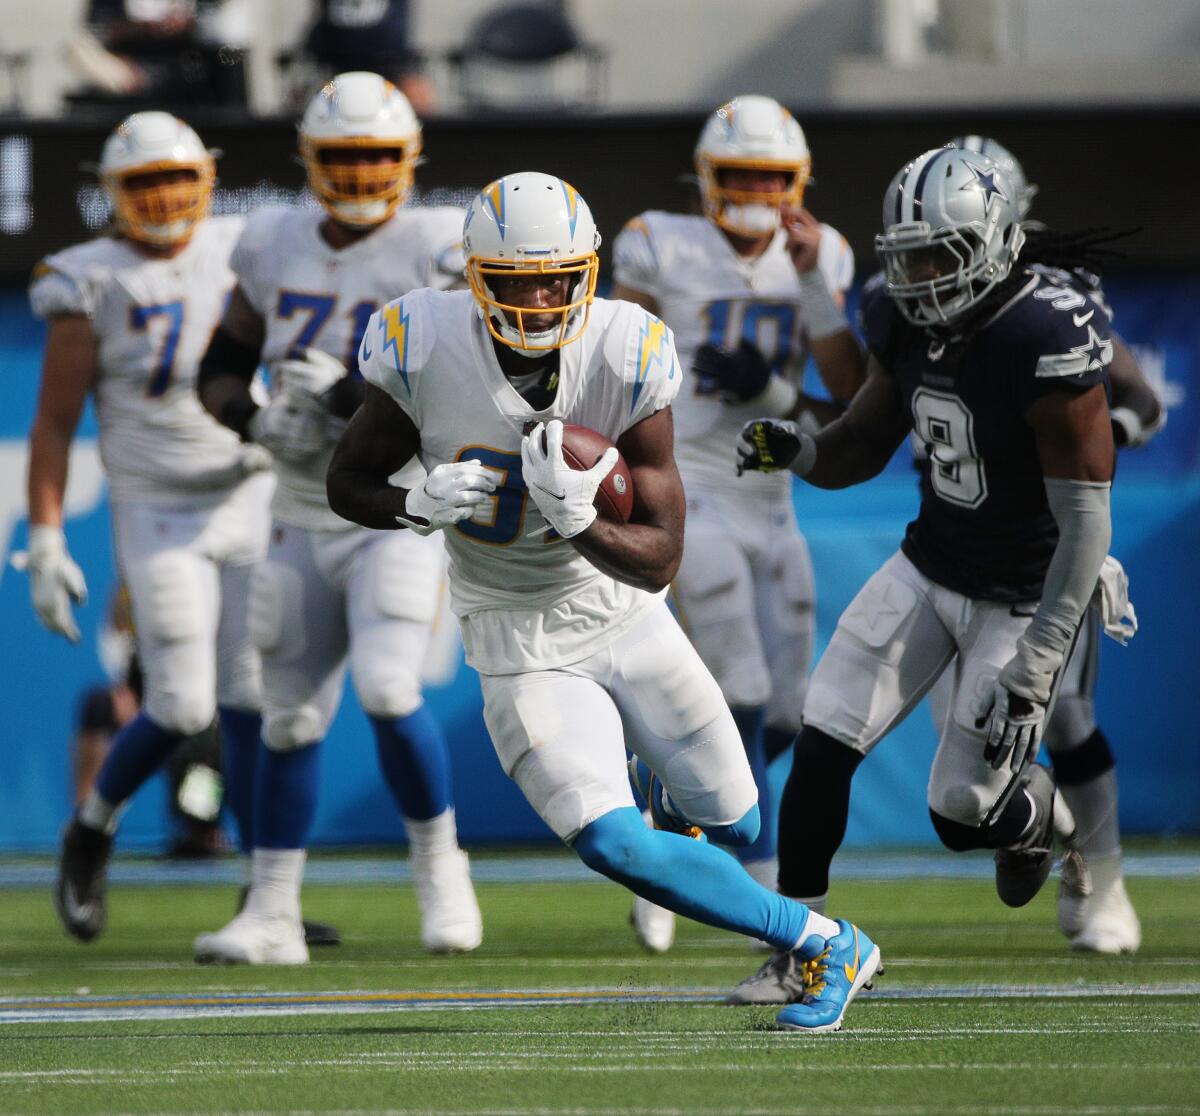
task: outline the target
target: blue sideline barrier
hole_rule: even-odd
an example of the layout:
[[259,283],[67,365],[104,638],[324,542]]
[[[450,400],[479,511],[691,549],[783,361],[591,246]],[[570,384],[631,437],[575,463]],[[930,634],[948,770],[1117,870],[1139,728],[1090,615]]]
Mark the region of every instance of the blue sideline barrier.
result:
[[[1145,450],[1123,456],[1115,494],[1115,552],[1128,568],[1143,631],[1127,649],[1105,640],[1099,717],[1117,753],[1121,777],[1121,816],[1127,832],[1200,831],[1200,701],[1192,675],[1200,656],[1200,626],[1196,621],[1194,574],[1200,554],[1200,292],[1200,277],[1130,276],[1109,282],[1108,291],[1120,314],[1118,325],[1171,406],[1171,421],[1159,439]],[[88,578],[93,600],[79,614],[84,641],[76,649],[42,631],[31,611],[25,579],[7,564],[11,551],[24,546],[24,441],[34,406],[43,330],[29,315],[22,292],[0,291],[0,355],[5,373],[6,403],[0,414],[0,533],[4,541],[0,588],[0,687],[7,721],[0,750],[0,850],[52,849],[70,805],[68,746],[80,691],[104,679],[95,651],[97,631],[114,578],[105,494],[96,476],[94,418],[89,412],[81,428],[71,492],[70,546]],[[838,614],[874,569],[894,550],[917,503],[911,465],[902,453],[880,478],[848,494],[797,489],[797,508],[811,547],[818,580],[818,628],[821,646],[834,628]],[[467,842],[554,840],[499,769],[481,722],[478,681],[461,662],[451,682],[427,692],[452,741],[461,833]],[[857,779],[848,844],[932,844],[923,793],[935,741],[927,710],[922,707],[870,756]],[[402,829],[377,772],[373,741],[351,691],[322,751],[323,787],[314,843],[347,844],[398,840]],[[125,848],[158,848],[167,827],[163,788],[155,783],[139,794],[124,820],[120,841]],[[777,790],[787,767],[783,761],[772,772]]]

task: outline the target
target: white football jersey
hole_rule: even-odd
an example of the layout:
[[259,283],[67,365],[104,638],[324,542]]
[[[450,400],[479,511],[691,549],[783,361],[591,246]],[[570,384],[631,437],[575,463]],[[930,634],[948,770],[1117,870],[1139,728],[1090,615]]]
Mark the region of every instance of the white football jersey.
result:
[[[773,371],[800,385],[808,354],[797,274],[785,246],[786,232],[780,229],[765,252],[751,261],[738,256],[722,231],[707,217],[648,211],[627,224],[614,243],[614,271],[617,282],[653,296],[665,322],[674,330],[683,369],[689,369],[696,349],[705,342],[735,349],[743,338],[760,349]],[[791,485],[789,473],[736,475],[735,444],[744,422],[762,415],[754,403],[724,404],[714,395],[698,395],[689,370],[675,406],[676,456],[684,482],[735,493],[743,497],[788,498]],[[818,264],[832,293],[844,291],[853,282],[854,257],[843,236],[824,224]]]
[[185,249],[172,259],[148,258],[126,239],[102,237],[50,255],[35,268],[29,296],[34,314],[44,320],[60,314],[81,314],[90,319],[97,343],[95,394],[102,460],[115,498],[158,501],[207,500],[236,483],[236,466],[241,447],[238,437],[203,410],[195,391],[196,371],[235,282],[229,263],[231,250],[244,225],[243,217],[210,217],[199,223]]
[[558,389],[553,403],[535,412],[504,376],[473,296],[468,291],[438,292],[423,290],[389,304],[370,321],[358,358],[364,377],[390,395],[420,431],[420,461],[427,468],[464,459],[477,459],[496,475],[500,486],[470,519],[444,532],[449,553],[452,607],[461,620],[468,661],[481,672],[499,674],[556,667],[582,659],[622,631],[655,597],[604,575],[567,541],[552,533],[522,483],[520,444],[527,423],[555,418],[594,429],[614,441],[641,420],[672,404],[682,378],[669,328],[634,303],[596,300],[582,337],[561,349]]
[[[401,209],[371,234],[340,250],[331,247],[318,231],[326,216],[323,210],[271,207],[252,214],[233,254],[232,266],[248,302],[263,318],[265,333],[261,354],[268,371],[310,346],[330,354],[353,370],[357,347],[372,314],[390,300],[418,287],[446,287],[462,277],[461,241],[463,212],[450,207]],[[354,526],[329,510],[324,481],[334,444],[331,440],[328,450],[299,465],[277,462],[278,482],[272,512],[281,521],[309,529],[346,530]],[[413,478],[399,477],[398,482],[408,486]]]

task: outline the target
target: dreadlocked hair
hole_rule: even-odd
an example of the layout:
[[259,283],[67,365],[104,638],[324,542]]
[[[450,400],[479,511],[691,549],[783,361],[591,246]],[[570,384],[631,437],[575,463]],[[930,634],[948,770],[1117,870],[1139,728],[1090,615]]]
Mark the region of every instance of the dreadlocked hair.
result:
[[965,346],[977,326],[987,319],[1029,280],[1028,268],[1035,265],[1066,271],[1090,273],[1097,281],[1106,266],[1125,257],[1125,253],[1110,246],[1115,242],[1124,239],[1140,231],[1140,227],[1117,229],[1110,227],[1097,227],[1068,232],[1055,232],[1035,221],[1021,225],[1026,236],[1020,252],[1008,276],[994,287],[975,307],[946,327],[927,327],[927,331],[945,341],[950,351]]
[[1020,254],[1019,264],[1037,264],[1069,271],[1080,269],[1100,275],[1107,266],[1125,258],[1126,253],[1112,247],[1115,242],[1126,239],[1140,231],[1140,227],[1117,229],[1105,226],[1066,232],[1057,232],[1039,224],[1033,223],[1024,226],[1025,242]]

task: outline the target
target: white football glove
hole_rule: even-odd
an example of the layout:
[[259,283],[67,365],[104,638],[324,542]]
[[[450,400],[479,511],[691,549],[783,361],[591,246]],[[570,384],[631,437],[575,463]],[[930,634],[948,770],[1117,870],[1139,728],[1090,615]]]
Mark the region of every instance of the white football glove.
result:
[[564,460],[562,451],[563,425],[560,420],[552,420],[547,424],[538,423],[522,440],[523,479],[530,494],[546,521],[563,538],[572,538],[587,529],[596,518],[595,496],[600,484],[616,464],[619,454],[615,447],[610,447],[594,466],[585,471],[573,470]]
[[275,366],[272,373],[273,379],[278,381],[280,394],[304,394],[316,399],[347,375],[347,369],[339,360],[327,353],[314,348],[306,348],[303,357],[284,360]]
[[273,458],[270,452],[263,446],[252,442],[242,444],[236,463],[237,476],[241,479],[272,469]]
[[316,399],[301,393],[291,394],[285,392],[278,395],[266,406],[255,412],[249,423],[247,432],[251,441],[266,449],[276,458],[287,463],[298,464],[312,457],[326,445],[327,414]]
[[444,530],[470,517],[478,505],[489,498],[497,486],[496,477],[475,459],[441,464],[432,469],[420,487],[409,489],[405,503],[405,515],[396,517],[397,522],[421,535],[428,535],[437,530]]
[[59,527],[43,524],[30,526],[28,550],[13,553],[11,560],[14,567],[29,573],[32,604],[40,621],[50,632],[61,634],[74,644],[80,641],[80,633],[73,612],[72,601],[82,606],[86,603],[87,589],[83,573],[67,552],[64,533]]
[[1036,758],[1047,710],[1047,705],[1013,692],[1003,681],[997,679],[992,705],[987,715],[986,726],[987,734],[983,757],[996,770],[1008,765],[1013,773],[1017,773]]
[[1123,645],[1127,644],[1138,632],[1138,621],[1134,607],[1129,598],[1129,580],[1120,562],[1110,555],[1105,558],[1100,571],[1097,588],[1092,602],[1100,607],[1101,619],[1105,634]]

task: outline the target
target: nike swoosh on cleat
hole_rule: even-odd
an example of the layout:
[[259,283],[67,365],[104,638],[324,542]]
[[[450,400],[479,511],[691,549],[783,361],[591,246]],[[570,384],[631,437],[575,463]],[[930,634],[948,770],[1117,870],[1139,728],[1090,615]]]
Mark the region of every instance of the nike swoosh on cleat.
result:
[[855,956],[853,966],[843,964],[844,972],[852,985],[858,973],[860,960],[858,931],[856,927],[851,927],[854,931],[855,947]]
[[62,905],[68,921],[74,924],[89,922],[95,913],[95,906],[94,901],[89,901],[79,904],[68,887],[62,895]]
[[1073,323],[1076,327],[1080,327],[1086,324],[1093,316],[1095,311],[1093,310],[1085,314],[1081,315],[1072,314]]

